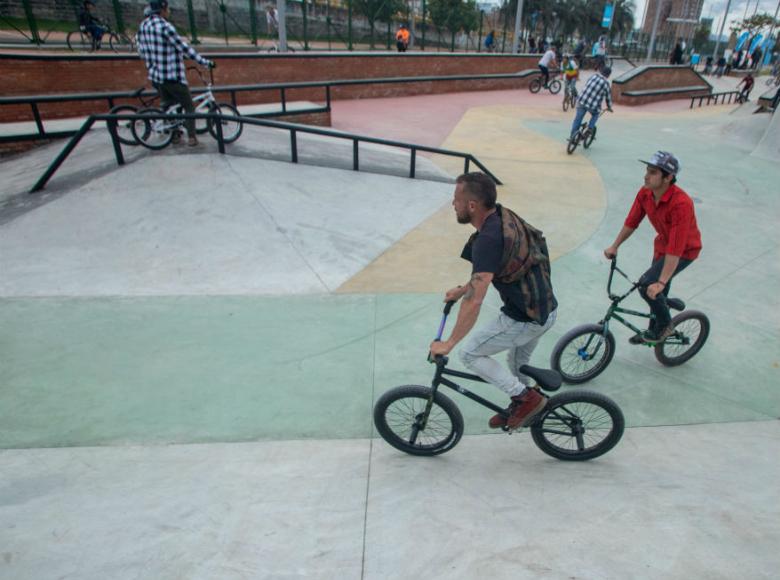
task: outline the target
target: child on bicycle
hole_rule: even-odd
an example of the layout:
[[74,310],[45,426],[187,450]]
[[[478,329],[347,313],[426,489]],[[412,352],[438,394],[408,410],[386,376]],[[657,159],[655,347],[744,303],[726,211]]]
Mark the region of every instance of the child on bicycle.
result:
[[568,55],[563,55],[562,64],[562,71],[564,72],[565,88],[565,92],[568,94],[572,94],[575,98],[577,95],[576,84],[579,74],[579,69],[575,60]]

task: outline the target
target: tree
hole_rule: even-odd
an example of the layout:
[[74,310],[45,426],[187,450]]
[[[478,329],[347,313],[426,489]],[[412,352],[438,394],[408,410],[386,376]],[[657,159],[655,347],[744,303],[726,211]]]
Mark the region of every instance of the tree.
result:
[[395,15],[405,9],[405,3],[401,0],[353,0],[353,9],[367,19],[370,29],[370,42],[371,48],[374,48],[374,36],[375,24],[377,20],[389,22]]
[[467,34],[475,30],[479,24],[479,13],[476,6],[476,0],[429,0],[429,12],[432,22],[440,29],[445,28],[449,30],[451,34],[451,47],[454,52],[455,36],[458,31],[462,30]]

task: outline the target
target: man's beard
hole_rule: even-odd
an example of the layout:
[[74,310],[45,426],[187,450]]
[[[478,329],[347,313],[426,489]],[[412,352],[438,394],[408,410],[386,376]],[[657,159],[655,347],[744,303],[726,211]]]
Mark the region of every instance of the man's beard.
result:
[[468,214],[456,214],[457,222],[460,224],[467,224],[471,222],[471,216]]

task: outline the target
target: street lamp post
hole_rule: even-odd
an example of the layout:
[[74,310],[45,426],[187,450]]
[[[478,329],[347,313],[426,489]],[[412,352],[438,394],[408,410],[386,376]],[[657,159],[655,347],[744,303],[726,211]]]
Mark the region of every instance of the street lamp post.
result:
[[713,54],[713,62],[717,62],[717,56],[720,43],[723,32],[730,8],[731,0],[728,0],[718,36],[717,35],[716,43]]

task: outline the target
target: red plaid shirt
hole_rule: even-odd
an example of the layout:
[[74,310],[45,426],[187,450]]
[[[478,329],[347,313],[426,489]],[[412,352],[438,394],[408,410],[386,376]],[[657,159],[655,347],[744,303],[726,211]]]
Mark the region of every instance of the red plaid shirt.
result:
[[689,260],[697,259],[702,247],[701,236],[697,224],[692,199],[680,188],[672,184],[656,205],[653,192],[649,189],[643,187],[639,191],[624,224],[628,228],[636,229],[646,215],[658,234],[654,241],[654,261],[667,254]]

